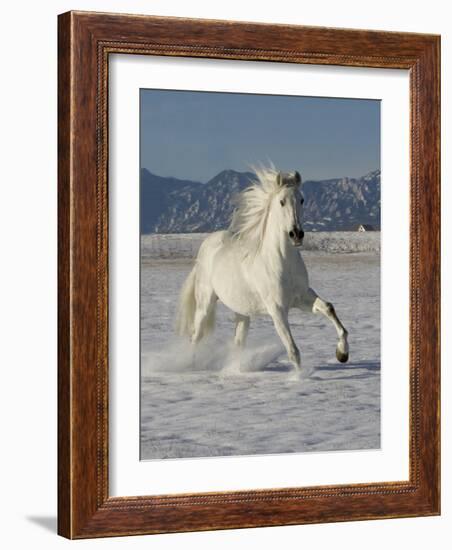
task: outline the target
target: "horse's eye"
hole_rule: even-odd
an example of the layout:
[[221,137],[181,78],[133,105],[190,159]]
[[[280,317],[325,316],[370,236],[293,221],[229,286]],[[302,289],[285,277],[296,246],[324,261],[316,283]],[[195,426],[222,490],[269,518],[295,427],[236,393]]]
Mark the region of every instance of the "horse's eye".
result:
[[285,204],[285,200],[283,199],[280,200],[280,205],[283,207]]
[[301,198],[300,202],[303,206],[304,202],[304,198]]

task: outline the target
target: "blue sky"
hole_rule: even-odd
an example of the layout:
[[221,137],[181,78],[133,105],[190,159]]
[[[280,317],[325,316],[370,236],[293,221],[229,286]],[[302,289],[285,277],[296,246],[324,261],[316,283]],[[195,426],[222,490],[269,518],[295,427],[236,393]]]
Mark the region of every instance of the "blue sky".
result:
[[141,90],[141,166],[158,175],[206,182],[224,169],[249,170],[251,165],[271,160],[281,170],[299,170],[304,180],[323,179],[347,176],[358,177],[380,167],[380,101],[376,100],[224,93],[154,90]]

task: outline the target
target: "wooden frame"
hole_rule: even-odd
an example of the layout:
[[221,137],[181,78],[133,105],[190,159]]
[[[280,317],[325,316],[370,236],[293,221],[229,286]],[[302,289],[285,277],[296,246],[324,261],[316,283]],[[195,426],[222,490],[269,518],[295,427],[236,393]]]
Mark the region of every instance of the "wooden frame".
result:
[[[352,30],[80,12],[70,12],[59,16],[58,193],[59,222],[58,413],[58,533],[69,538],[76,538],[247,527],[432,515],[440,514],[439,352],[440,182],[439,106],[440,37],[430,35]],[[411,133],[410,238],[410,481],[203,494],[138,497],[108,497],[108,129],[107,120],[108,60],[111,53],[181,56],[406,69],[410,70]]]

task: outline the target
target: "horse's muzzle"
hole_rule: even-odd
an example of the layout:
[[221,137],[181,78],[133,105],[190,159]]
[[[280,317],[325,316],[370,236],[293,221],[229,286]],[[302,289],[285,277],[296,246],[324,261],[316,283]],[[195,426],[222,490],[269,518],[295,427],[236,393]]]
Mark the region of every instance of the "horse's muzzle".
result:
[[297,247],[302,245],[304,237],[304,231],[298,227],[294,227],[289,233],[289,237],[291,238],[293,245]]

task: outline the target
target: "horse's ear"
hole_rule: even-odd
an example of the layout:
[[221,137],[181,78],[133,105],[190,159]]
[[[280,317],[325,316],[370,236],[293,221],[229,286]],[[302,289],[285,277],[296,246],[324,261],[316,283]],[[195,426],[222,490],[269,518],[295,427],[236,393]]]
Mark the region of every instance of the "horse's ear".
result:
[[278,172],[276,177],[276,181],[278,186],[282,186],[283,184],[283,180],[281,172]]
[[300,185],[302,183],[302,179],[300,173],[297,171],[295,171],[295,180],[297,185]]

